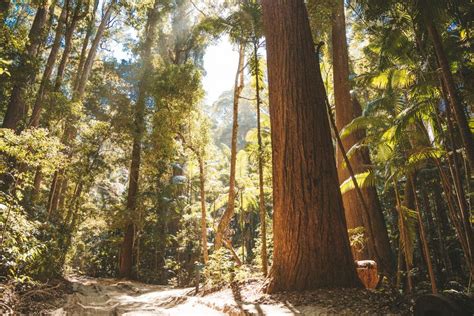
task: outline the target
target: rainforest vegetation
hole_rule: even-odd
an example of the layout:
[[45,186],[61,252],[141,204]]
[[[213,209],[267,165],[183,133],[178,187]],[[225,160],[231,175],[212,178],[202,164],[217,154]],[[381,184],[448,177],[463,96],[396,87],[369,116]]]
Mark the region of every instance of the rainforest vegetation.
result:
[[[6,299],[7,288],[23,294],[54,280],[77,276],[129,280],[150,284],[202,288],[212,291],[248,280],[259,280],[261,293],[298,292],[328,288],[369,288],[374,292],[388,287],[401,296],[454,292],[470,293],[474,275],[473,195],[474,189],[474,106],[473,4],[467,0],[92,0],[0,0],[0,282],[0,309],[13,312],[15,307]],[[234,49],[235,63],[224,67],[234,83],[214,101],[207,97],[213,88],[203,84],[209,70],[204,62],[208,49],[227,41]]]

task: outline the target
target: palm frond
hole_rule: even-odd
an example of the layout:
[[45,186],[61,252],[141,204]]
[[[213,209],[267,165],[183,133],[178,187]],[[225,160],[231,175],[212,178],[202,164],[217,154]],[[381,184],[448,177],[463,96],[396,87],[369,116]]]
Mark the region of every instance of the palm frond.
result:
[[[375,186],[375,181],[376,179],[374,173],[371,171],[365,171],[367,172],[356,174],[355,177],[358,185],[361,189],[364,188]],[[351,177],[350,177],[344,181],[340,186],[341,194],[344,194],[349,191],[355,189],[355,185]]]

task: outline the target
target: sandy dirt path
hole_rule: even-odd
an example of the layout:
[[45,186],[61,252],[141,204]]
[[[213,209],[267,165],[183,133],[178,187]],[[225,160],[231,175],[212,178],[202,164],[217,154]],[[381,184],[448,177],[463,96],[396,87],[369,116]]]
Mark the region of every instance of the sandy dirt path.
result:
[[207,315],[212,316],[225,314],[209,307],[198,302],[199,298],[191,296],[194,290],[193,288],[181,289],[177,289],[165,286],[149,285],[135,282],[105,279],[91,279],[74,277],[70,279],[73,287],[73,293],[67,297],[67,303],[61,308],[52,312],[51,315],[166,315]]

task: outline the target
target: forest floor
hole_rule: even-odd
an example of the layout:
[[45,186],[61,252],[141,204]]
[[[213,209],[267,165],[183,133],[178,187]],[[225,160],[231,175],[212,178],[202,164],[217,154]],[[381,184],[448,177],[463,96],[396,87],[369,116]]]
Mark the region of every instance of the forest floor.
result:
[[247,315],[356,315],[410,315],[411,303],[408,298],[402,297],[391,291],[386,292],[350,289],[321,290],[298,293],[283,293],[272,295],[262,294],[263,281],[253,280],[237,283],[215,290],[202,290],[195,296],[195,288],[175,288],[170,286],[150,285],[137,282],[109,279],[96,279],[76,276],[69,277],[67,281],[41,289],[30,290],[27,301],[23,300],[19,312],[27,314],[72,315],[210,315],[230,315],[234,316]]

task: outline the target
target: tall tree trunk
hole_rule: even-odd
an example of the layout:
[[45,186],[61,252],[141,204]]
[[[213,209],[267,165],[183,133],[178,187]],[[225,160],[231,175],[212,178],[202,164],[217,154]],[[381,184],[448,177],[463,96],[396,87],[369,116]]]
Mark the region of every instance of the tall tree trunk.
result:
[[[352,229],[362,226],[368,239],[367,245],[362,252],[353,251],[354,257],[359,260],[366,259],[374,259],[378,264],[379,270],[388,275],[394,275],[393,255],[390,246],[387,230],[381,207],[375,187],[366,187],[361,189],[367,207],[368,215],[364,210],[355,190],[350,190],[342,195],[348,229]],[[336,126],[339,131],[357,117],[361,115],[361,107],[356,99],[351,100],[349,77],[349,62],[343,0],[337,0],[333,13],[332,26],[333,69],[336,116]],[[368,149],[365,148],[357,151],[349,160],[356,174],[364,172],[371,163]],[[342,183],[349,178],[349,172],[345,166],[341,150],[337,149],[337,161],[339,182]],[[343,140],[344,149],[348,150],[366,136],[359,132],[351,135]]]
[[65,25],[68,8],[67,7],[68,3],[66,0],[61,11],[56,29],[55,37],[53,43],[43,74],[38,92],[35,101],[32,114],[29,125],[31,127],[37,127],[39,123],[40,114],[44,99],[47,90],[50,83],[50,79],[58,54],[60,47]]
[[84,96],[85,88],[93,66],[99,45],[105,30],[116,4],[117,0],[111,0],[110,4],[109,4],[98,28],[94,39],[92,42],[90,50],[86,60],[85,59],[84,67],[82,70],[80,79],[78,83],[77,89],[76,98],[80,100]]
[[415,208],[416,208],[418,224],[419,228],[420,238],[422,245],[422,249],[425,259],[428,270],[432,291],[433,294],[437,294],[438,290],[437,289],[436,281],[434,273],[428,244],[425,232],[422,218],[420,205],[416,193],[416,186],[413,179],[411,177],[413,194],[415,202]]
[[[59,91],[64,77],[65,70],[69,60],[69,56],[73,46],[73,37],[75,29],[78,23],[87,13],[81,14],[82,1],[78,1],[75,9],[70,24],[66,27],[65,41],[64,48],[60,63],[57,70],[57,74],[54,87],[54,91]],[[83,47],[83,51],[81,51],[81,57],[80,61],[82,65],[80,63],[77,70],[77,74],[81,74],[83,69],[83,65],[85,59],[88,44],[91,33],[88,28],[86,37],[84,41]],[[92,15],[92,23],[94,20],[95,10]],[[77,90],[77,87],[74,88]]]
[[244,86],[244,69],[245,47],[244,43],[240,42],[239,45],[239,56],[238,67],[235,78],[234,87],[233,112],[233,121],[231,147],[231,158],[230,173],[229,186],[228,201],[226,209],[218,225],[215,240],[215,250],[221,249],[226,231],[234,214],[235,208],[235,185],[236,163],[238,127],[238,113],[239,99]]
[[94,3],[94,8],[88,22],[87,27],[85,38],[84,38],[80,56],[77,70],[73,83],[73,89],[74,91],[78,90],[78,86],[81,79],[81,75],[83,71],[84,66],[87,55],[87,50],[89,43],[91,37],[93,33],[94,27],[95,18],[98,6],[98,4],[99,0],[95,0]]
[[[153,8],[149,10],[145,37],[145,41],[141,55],[144,70],[139,84],[137,101],[135,107],[133,133],[133,144],[131,165],[129,175],[129,183],[127,199],[127,210],[130,217],[126,225],[125,234],[121,249],[121,257],[119,271],[121,277],[129,278],[132,276],[133,260],[133,249],[135,230],[134,224],[131,219],[136,210],[138,191],[139,193],[139,173],[141,158],[141,145],[145,128],[145,102],[147,94],[148,85],[148,81],[152,71],[152,62],[151,55],[152,49],[156,40],[156,30],[159,18],[159,0],[155,0]],[[86,60],[84,71],[88,68],[88,64]]]
[[37,56],[38,48],[41,44],[41,40],[45,37],[43,35],[48,16],[48,10],[49,0],[43,0],[38,7],[33,23],[28,36],[29,38],[29,43],[26,49],[25,55],[21,58],[20,63],[14,74],[14,83],[13,88],[7,108],[2,127],[12,129],[17,129],[20,122],[25,118],[27,111],[26,103],[23,97],[26,88],[33,83],[37,72],[37,67],[34,67],[34,60]]
[[[98,28],[92,44],[87,56],[83,70],[79,69],[77,71],[82,73],[77,77],[80,77],[77,90],[73,90],[73,99],[79,102],[83,98],[85,91],[85,87],[88,81],[99,45],[100,41],[101,41],[107,24],[113,11],[117,0],[112,0],[107,8],[105,13]],[[64,133],[64,144],[68,145],[76,138],[77,131],[73,122],[73,119],[69,118],[67,121]],[[65,174],[65,170],[63,169],[59,171],[64,175],[64,183],[61,183],[61,187],[55,186],[56,191],[57,189],[58,202],[64,200],[63,194],[67,191],[68,183],[68,178]],[[72,158],[72,151],[68,156]],[[58,73],[62,77],[62,74]],[[52,204],[56,205],[57,208],[57,204]]]
[[274,259],[270,274],[270,281],[267,291],[271,293],[279,291],[312,289],[322,287],[352,287],[361,285],[356,272],[350,248],[342,201],[338,183],[334,154],[326,111],[324,87],[317,63],[304,0],[263,0],[263,20],[266,35],[272,134],[274,214]]
[[202,157],[198,157],[199,165],[200,188],[201,210],[201,244],[203,259],[203,263],[206,264],[208,260],[207,236],[206,210],[205,182],[205,175],[204,162]]
[[261,245],[261,255],[262,272],[265,277],[268,272],[267,245],[266,236],[266,212],[264,190],[264,182],[263,167],[264,163],[263,158],[263,148],[261,130],[261,113],[260,108],[261,106],[259,73],[260,74],[258,55],[258,39],[254,41],[255,76],[256,90],[257,120],[257,129],[258,151],[258,162],[259,184],[259,211],[260,223]]
[[464,108],[457,95],[455,82],[451,72],[450,66],[443,46],[441,37],[432,19],[426,16],[425,20],[428,31],[434,46],[437,59],[446,88],[448,96],[448,100],[454,112],[456,120],[457,121],[463,143],[466,150],[466,154],[468,158],[471,169],[474,168],[474,140],[469,125]]
[[442,198],[439,187],[435,185],[433,192],[433,197],[434,205],[433,212],[435,216],[436,220],[436,227],[438,238],[439,246],[439,250],[443,259],[443,264],[445,268],[446,272],[446,279],[449,279],[453,275],[453,271],[451,259],[447,246],[445,242],[445,238],[450,235],[450,229],[448,217],[442,204]]
[[427,222],[427,235],[428,243],[433,251],[433,260],[435,264],[435,275],[438,276],[439,284],[444,285],[446,278],[446,271],[443,271],[443,263],[442,265],[443,258],[443,254],[439,252],[440,248],[436,246],[436,242],[439,242],[438,236],[436,235],[437,231],[437,226],[435,225],[434,214],[430,203],[429,194],[425,191],[429,188],[424,188],[420,190],[424,212]]

